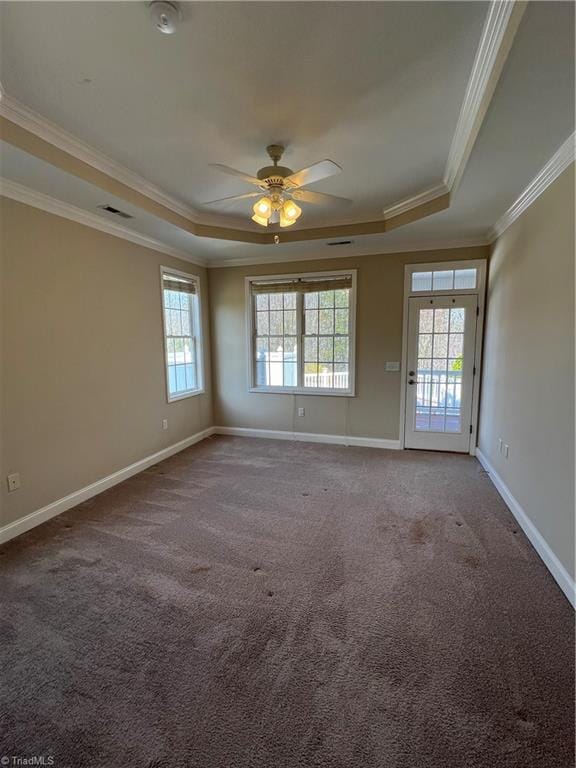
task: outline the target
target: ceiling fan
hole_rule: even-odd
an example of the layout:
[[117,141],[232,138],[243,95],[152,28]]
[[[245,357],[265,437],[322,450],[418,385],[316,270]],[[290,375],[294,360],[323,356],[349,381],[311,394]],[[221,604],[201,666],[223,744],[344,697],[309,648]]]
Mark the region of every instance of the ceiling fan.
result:
[[210,165],[224,173],[238,177],[258,187],[258,191],[223,198],[205,203],[207,205],[244,199],[259,197],[253,207],[252,220],[262,226],[279,223],[281,228],[293,225],[303,212],[296,201],[314,204],[349,204],[351,200],[302,188],[341,172],[342,168],[328,158],[295,172],[286,167],[278,165],[284,152],[284,146],[273,144],[266,149],[274,165],[264,167],[257,171],[256,177],[221,164]]

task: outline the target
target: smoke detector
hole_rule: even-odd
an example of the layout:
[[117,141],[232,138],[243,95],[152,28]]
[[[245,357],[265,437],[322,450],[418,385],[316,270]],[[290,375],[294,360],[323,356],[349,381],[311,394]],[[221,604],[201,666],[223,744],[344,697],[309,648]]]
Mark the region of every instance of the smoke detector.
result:
[[168,2],[165,0],[153,0],[149,5],[150,14],[155,27],[161,32],[165,34],[173,34],[176,30],[178,23],[181,18],[181,13],[177,4],[173,2]]

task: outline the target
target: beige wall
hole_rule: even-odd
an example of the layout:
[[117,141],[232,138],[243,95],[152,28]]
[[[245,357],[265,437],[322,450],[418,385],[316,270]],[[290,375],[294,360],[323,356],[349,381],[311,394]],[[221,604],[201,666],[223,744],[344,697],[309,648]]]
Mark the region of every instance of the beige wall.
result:
[[[400,411],[400,374],[385,372],[384,363],[401,359],[404,264],[487,257],[486,247],[368,256],[213,269],[208,277],[204,269],[21,204],[0,197],[1,247],[1,408],[0,412],[1,524],[8,523],[213,424],[398,440]],[[570,573],[574,574],[574,169],[567,170],[497,242],[490,262],[479,442],[481,449]],[[244,276],[357,268],[357,397],[248,393]],[[200,275],[203,297],[207,394],[168,404],[166,400],[159,279],[160,263]],[[13,470],[21,473],[22,489],[8,495],[4,478]],[[511,448],[507,461],[496,451],[500,436]],[[217,388],[212,409],[210,351]],[[163,418],[169,419],[169,431],[160,429]],[[306,408],[305,418],[296,416],[298,407]]]
[[[214,418],[217,425],[390,439],[397,440],[399,436],[400,404],[400,373],[385,372],[385,361],[401,361],[404,265],[412,263],[487,257],[489,249],[482,247],[464,249],[380,255],[214,269],[209,274],[213,348],[213,373],[218,386],[214,404]],[[357,354],[356,397],[250,393],[246,390],[248,378],[246,344],[244,277],[250,275],[306,272],[350,268],[358,269],[356,338]],[[297,417],[297,407],[305,407],[305,417]]]
[[[211,425],[212,421],[206,273],[204,269],[21,204],[0,197],[1,235],[2,381],[1,433],[2,441],[1,525],[10,522]],[[199,275],[203,294],[207,393],[169,404],[166,398],[159,277],[161,263]],[[5,478],[8,472],[21,472],[22,488],[8,495]],[[168,432],[161,429],[163,418],[170,420]]]
[[[574,168],[573,164],[497,241],[490,261],[479,440],[479,447],[570,574],[574,575]],[[498,451],[499,437],[511,447],[506,460]]]

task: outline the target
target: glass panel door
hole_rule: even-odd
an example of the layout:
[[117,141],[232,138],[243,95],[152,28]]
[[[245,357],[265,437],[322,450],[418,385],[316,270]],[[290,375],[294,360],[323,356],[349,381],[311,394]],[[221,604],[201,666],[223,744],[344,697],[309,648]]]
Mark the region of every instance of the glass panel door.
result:
[[406,399],[406,447],[461,451],[469,451],[477,298],[472,295],[429,298],[410,298],[409,304],[408,373]]
[[418,346],[415,429],[419,431],[452,432],[461,432],[462,426],[461,400],[463,346],[465,319],[465,309],[461,307],[443,308],[427,308],[419,310],[419,329]]

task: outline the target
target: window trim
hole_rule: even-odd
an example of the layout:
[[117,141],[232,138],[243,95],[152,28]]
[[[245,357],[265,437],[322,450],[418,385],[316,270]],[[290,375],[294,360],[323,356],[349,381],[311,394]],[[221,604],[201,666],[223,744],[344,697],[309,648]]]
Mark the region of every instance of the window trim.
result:
[[[272,394],[288,394],[337,397],[356,397],[356,317],[357,295],[357,269],[310,272],[299,272],[268,275],[264,274],[245,277],[245,316],[247,360],[247,385],[249,393]],[[255,385],[255,364],[254,343],[255,331],[254,298],[251,291],[251,283],[258,281],[322,277],[340,277],[348,274],[352,279],[352,286],[350,290],[349,319],[349,386],[346,390],[307,388],[303,386],[291,387],[268,387]],[[303,356],[303,343],[302,312],[297,314],[298,376],[302,382]]]
[[[461,260],[429,263],[423,262],[419,264],[409,264],[405,265],[405,283],[404,290],[405,296],[412,297],[435,295],[434,296],[451,295],[480,294],[484,294],[486,275],[486,260],[482,259]],[[419,272],[433,272],[447,270],[467,269],[474,268],[477,270],[477,287],[468,289],[458,288],[439,290],[434,289],[417,291],[412,291],[412,274]]]
[[[172,403],[205,393],[204,354],[204,345],[203,341],[204,335],[202,317],[202,305],[201,282],[198,275],[173,268],[168,266],[160,265],[160,306],[162,317],[164,371],[167,403]],[[178,276],[194,281],[196,289],[196,324],[199,331],[194,335],[196,350],[196,362],[198,382],[198,388],[177,394],[171,395],[169,385],[166,317],[164,303],[164,291],[163,278],[164,274]]]

